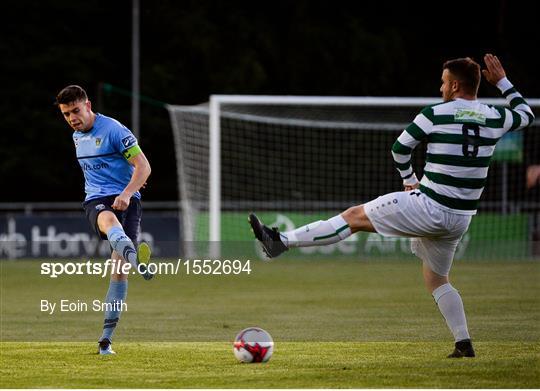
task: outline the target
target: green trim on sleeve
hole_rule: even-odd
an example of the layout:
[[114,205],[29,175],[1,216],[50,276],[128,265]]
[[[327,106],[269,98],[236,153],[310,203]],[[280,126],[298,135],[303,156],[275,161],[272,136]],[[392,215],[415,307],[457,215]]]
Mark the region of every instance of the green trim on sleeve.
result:
[[402,144],[398,141],[396,140],[392,147],[392,151],[395,153],[405,155],[411,154],[413,149]]
[[517,91],[515,87],[512,87],[510,88],[509,89],[502,93],[503,97],[507,98],[510,94],[518,92]]
[[135,145],[127,149],[122,153],[125,159],[128,160],[133,157],[141,153],[142,151],[139,145]]
[[516,106],[517,106],[521,104],[526,104],[527,106],[527,103],[523,97],[517,96],[518,97],[514,97],[510,102],[510,105],[513,110]]
[[417,141],[422,141],[426,139],[427,139],[427,135],[418,125],[413,122],[405,129],[406,132]]
[[521,117],[516,111],[512,110],[511,109],[512,119],[512,127],[511,125],[510,131],[516,130],[516,129],[520,127],[521,123]]
[[411,166],[411,161],[409,160],[408,162],[404,163],[399,163],[395,161],[394,162],[395,166],[401,171],[403,171],[408,170]]
[[434,104],[436,105],[431,105],[426,107],[421,110],[421,114],[422,114],[428,119],[432,122],[433,122],[434,117],[434,113],[433,106],[436,106],[440,104]]

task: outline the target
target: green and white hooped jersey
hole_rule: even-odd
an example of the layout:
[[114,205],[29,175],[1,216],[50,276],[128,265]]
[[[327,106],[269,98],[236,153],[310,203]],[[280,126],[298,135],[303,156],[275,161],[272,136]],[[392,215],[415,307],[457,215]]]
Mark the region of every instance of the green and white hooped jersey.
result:
[[521,129],[530,125],[534,119],[531,108],[505,77],[497,85],[510,105],[510,109],[504,107],[483,104],[476,100],[472,101],[459,99],[426,107],[402,133],[392,147],[392,155],[405,185],[412,185],[418,183],[411,165],[411,152],[422,141],[427,141],[427,152],[423,178],[420,182],[420,191],[425,194],[443,207],[459,214],[474,215],[487,179],[489,164],[497,142],[506,132]]

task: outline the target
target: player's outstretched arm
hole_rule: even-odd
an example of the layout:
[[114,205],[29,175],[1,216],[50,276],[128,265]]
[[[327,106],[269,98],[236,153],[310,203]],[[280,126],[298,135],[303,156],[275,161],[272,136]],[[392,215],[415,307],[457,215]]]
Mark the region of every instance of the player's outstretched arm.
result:
[[534,115],[531,108],[526,101],[507,78],[505,71],[497,56],[487,53],[484,58],[486,69],[482,70],[484,77],[488,82],[496,86],[507,100],[511,108],[510,110],[501,108],[504,112],[503,118],[505,130],[516,130],[524,128],[530,125],[534,119]]

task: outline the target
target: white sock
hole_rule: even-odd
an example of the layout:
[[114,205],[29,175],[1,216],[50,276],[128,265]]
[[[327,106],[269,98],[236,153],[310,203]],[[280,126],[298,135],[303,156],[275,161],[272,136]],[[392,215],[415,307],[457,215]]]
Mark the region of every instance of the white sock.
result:
[[346,222],[340,214],[325,221],[320,220],[306,225],[291,231],[281,233],[282,240],[285,245],[289,247],[302,247],[326,245],[338,242],[344,239],[352,234],[351,230]]
[[470,339],[462,300],[457,290],[449,283],[447,283],[435,289],[432,294],[439,308],[439,309],[446,321],[448,326],[453,334],[456,342],[465,339]]

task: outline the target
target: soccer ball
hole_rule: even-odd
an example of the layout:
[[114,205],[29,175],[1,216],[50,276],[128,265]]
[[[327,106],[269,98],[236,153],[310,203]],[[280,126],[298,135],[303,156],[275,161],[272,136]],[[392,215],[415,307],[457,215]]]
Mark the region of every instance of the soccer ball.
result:
[[235,356],[239,361],[244,363],[263,362],[267,362],[270,358],[272,356],[274,343],[269,333],[262,329],[257,327],[251,327],[243,330],[236,336],[233,351]]

